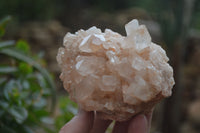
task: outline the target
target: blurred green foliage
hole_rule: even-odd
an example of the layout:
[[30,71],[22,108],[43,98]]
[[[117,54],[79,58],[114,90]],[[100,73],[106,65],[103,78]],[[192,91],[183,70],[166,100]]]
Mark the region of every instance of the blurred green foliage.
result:
[[55,124],[56,132],[58,132],[61,128],[64,125],[69,121],[70,121],[75,114],[77,114],[77,104],[70,100],[68,97],[60,96],[59,99],[58,103],[59,111],[60,111],[58,115],[56,116],[55,120]]
[[[11,19],[11,17],[9,16],[5,17],[4,19],[0,20],[0,39],[5,33],[5,29],[6,25]],[[5,43],[5,45],[6,45],[6,44]]]
[[[29,44],[23,40],[19,40],[16,42],[12,40],[8,41],[2,41],[0,37],[0,57],[1,61],[0,66],[0,89],[1,87],[0,96],[0,132],[5,133],[31,133],[35,132],[35,129],[42,129],[47,132],[51,133],[58,132],[63,125],[70,120],[77,112],[77,104],[71,101],[68,97],[60,96],[58,103],[58,111],[55,116],[52,116],[52,111],[55,107],[55,87],[54,82],[48,71],[44,67],[45,62],[40,56],[32,54]],[[5,27],[8,21],[10,21],[10,17],[6,17],[0,21],[0,29],[3,30],[1,38],[5,32]],[[52,128],[46,127],[51,123]],[[51,104],[49,103],[51,100]]]
[[[27,42],[20,40],[15,43],[15,41],[2,41],[0,37],[0,60],[1,58],[0,67],[0,89],[1,87],[0,96],[0,132],[5,133],[32,133],[34,128],[41,127],[45,130],[50,132],[51,130],[46,127],[45,123],[53,122],[49,116],[50,116],[55,106],[55,86],[51,76],[47,70],[37,62],[42,59],[31,53],[30,48]],[[4,32],[0,32],[2,37],[6,30],[4,30],[6,23],[11,19],[8,17],[0,21],[0,29]],[[52,99],[50,104],[48,99]],[[50,106],[52,108],[47,108]]]

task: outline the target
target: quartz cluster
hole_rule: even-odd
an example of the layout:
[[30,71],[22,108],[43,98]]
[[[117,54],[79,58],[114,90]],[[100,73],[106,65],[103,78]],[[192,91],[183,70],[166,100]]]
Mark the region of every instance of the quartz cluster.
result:
[[80,107],[87,111],[95,111],[101,118],[119,121],[124,121],[139,113],[148,111],[158,102],[163,98],[170,96],[172,92],[172,88],[174,84],[173,71],[172,67],[167,63],[169,59],[166,55],[165,51],[158,45],[152,42],[150,35],[147,29],[144,25],[139,25],[137,20],[135,19],[125,25],[125,28],[127,36],[123,36],[106,28],[104,33],[99,29],[95,27],[92,27],[87,30],[78,30],[75,34],[67,33],[64,39],[64,47],[59,48],[57,58],[60,67],[62,72],[60,76],[61,80],[63,81],[64,87],[68,92],[71,100],[77,102]]

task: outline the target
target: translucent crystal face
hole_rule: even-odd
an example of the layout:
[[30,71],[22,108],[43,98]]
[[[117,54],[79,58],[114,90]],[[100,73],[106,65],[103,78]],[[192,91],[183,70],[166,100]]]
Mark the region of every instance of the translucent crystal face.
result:
[[163,98],[171,95],[171,90],[174,84],[173,74],[173,70],[167,62],[169,60],[164,50],[158,45],[151,42],[151,38],[145,26],[143,25],[139,25],[137,20],[133,20],[125,25],[127,36],[123,36],[107,28],[104,33],[99,29],[95,27],[92,27],[86,31],[80,30],[74,34],[68,33],[64,38],[64,47],[60,48],[58,52],[57,59],[62,71],[60,78],[63,82],[65,89],[69,92],[70,98],[79,104],[79,106],[88,111],[97,111],[103,118],[108,119],[123,121],[140,112],[148,110],[154,106],[157,102]]

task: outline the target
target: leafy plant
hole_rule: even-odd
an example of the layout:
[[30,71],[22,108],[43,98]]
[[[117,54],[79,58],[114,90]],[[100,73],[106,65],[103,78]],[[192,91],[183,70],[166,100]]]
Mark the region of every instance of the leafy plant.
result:
[[[33,55],[30,50],[28,43],[22,40],[16,41],[2,41],[0,37],[0,59],[1,59],[0,66],[0,119],[0,132],[5,133],[32,133],[36,127],[41,127],[47,131],[52,131],[46,127],[45,124],[51,122],[51,120],[49,117],[54,108],[56,100],[55,89],[55,85],[48,71],[44,67],[44,61],[36,55]],[[10,20],[10,16],[0,21],[0,36],[1,38],[5,31],[5,27],[6,23]]]
[[64,125],[73,118],[74,115],[77,114],[77,104],[72,101],[66,96],[64,97],[65,96],[60,96],[58,103],[58,106],[60,110],[59,114],[56,116],[55,120],[55,124],[56,132],[58,132],[61,128]]

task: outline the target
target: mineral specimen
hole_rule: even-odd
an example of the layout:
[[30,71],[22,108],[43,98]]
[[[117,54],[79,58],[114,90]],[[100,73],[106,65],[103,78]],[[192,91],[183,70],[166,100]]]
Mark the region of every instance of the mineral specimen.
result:
[[171,95],[174,83],[173,74],[173,70],[167,62],[169,60],[164,50],[158,45],[152,42],[151,43],[151,38],[149,33],[144,25],[139,25],[137,20],[134,19],[125,26],[127,36],[123,36],[107,28],[104,33],[99,29],[95,27],[92,27],[86,31],[80,30],[74,34],[67,33],[64,39],[64,47],[59,48],[57,59],[62,71],[60,77],[63,82],[65,88],[69,93],[70,98],[77,103],[83,109],[87,111],[96,111],[101,118],[119,121],[124,121],[139,113],[148,111],[158,102],[162,99]]

